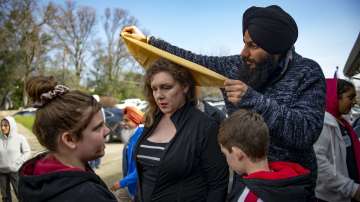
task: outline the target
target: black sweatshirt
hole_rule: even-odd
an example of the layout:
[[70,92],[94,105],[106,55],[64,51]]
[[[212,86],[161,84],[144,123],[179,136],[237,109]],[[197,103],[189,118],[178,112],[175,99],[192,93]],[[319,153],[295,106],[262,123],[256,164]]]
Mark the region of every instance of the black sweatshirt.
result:
[[117,202],[115,197],[108,189],[105,183],[92,171],[55,171],[40,175],[34,174],[34,169],[37,162],[45,157],[46,153],[39,155],[28,161],[22,166],[19,172],[19,193],[21,202],[88,202]]

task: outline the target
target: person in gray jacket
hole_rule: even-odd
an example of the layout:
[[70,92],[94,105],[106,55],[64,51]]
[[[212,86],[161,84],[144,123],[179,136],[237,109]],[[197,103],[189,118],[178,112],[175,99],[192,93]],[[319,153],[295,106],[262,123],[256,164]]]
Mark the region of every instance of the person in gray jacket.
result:
[[25,137],[17,132],[17,128],[16,123],[13,117],[9,117],[2,118],[1,123],[0,148],[0,186],[2,198],[3,202],[12,202],[11,193],[10,182],[12,186],[16,196],[18,196],[18,171],[21,165],[30,157],[31,153],[30,147]]
[[355,132],[350,125],[341,115],[348,114],[355,101],[356,94],[354,85],[347,81],[340,79],[327,79],[326,113],[325,114],[324,125],[320,137],[314,145],[314,149],[316,154],[318,167],[318,177],[315,192],[318,201],[340,202],[360,201],[360,189],[359,185],[360,179],[360,143]]

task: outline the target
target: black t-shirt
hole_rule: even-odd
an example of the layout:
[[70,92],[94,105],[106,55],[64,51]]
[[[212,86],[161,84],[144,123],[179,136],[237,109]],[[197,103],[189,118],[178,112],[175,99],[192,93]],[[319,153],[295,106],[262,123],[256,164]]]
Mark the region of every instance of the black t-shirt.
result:
[[346,147],[346,160],[349,176],[349,177],[357,183],[359,183],[358,177],[356,160],[354,152],[353,144],[352,143],[350,134],[348,132],[345,127],[340,124],[340,128]]
[[151,201],[151,195],[155,186],[159,171],[159,167],[161,159],[168,143],[159,143],[151,142],[146,139],[144,139],[140,144],[138,151],[137,158],[142,168],[142,172],[140,172],[142,179],[141,187],[142,191],[143,201],[146,202]]

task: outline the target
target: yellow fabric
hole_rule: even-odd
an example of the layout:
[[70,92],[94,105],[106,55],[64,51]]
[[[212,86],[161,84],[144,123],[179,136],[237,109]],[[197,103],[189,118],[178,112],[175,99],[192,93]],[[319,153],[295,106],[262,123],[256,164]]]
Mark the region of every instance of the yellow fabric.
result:
[[204,86],[223,87],[226,77],[223,76],[213,71],[202,66],[187,60],[155,47],[151,45],[141,41],[133,38],[131,34],[122,32],[121,35],[129,51],[133,56],[137,62],[139,62],[142,67],[147,68],[154,62],[161,57],[180,65],[181,66],[187,68],[191,73],[196,81],[198,86]]

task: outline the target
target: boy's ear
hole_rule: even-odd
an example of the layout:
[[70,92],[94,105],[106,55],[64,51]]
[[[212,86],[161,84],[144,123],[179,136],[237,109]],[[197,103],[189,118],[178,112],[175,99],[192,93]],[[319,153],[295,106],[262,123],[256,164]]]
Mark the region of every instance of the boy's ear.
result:
[[240,148],[233,146],[230,148],[232,149],[232,153],[234,154],[237,159],[237,160],[242,161],[246,155]]
[[70,149],[75,149],[77,145],[76,142],[77,144],[77,140],[76,138],[72,133],[68,132],[65,132],[60,135],[60,141],[62,144]]

